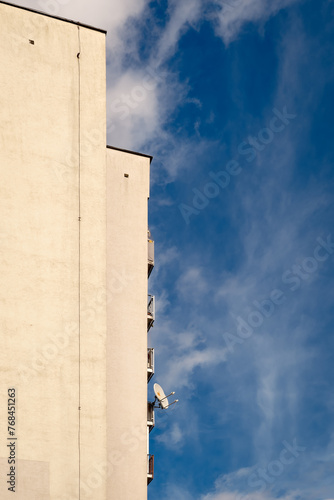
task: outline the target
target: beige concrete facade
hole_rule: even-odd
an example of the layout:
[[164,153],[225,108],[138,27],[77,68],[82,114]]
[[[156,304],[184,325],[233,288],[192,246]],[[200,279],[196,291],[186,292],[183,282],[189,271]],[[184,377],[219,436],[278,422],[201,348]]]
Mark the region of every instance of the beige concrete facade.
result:
[[[147,499],[147,433],[146,429],[147,413],[147,227],[147,200],[149,193],[149,166],[147,158],[142,158],[109,149],[107,167],[107,259],[108,297],[111,301],[108,305],[108,330],[107,353],[108,411],[107,415],[108,435],[108,451],[116,448],[119,456],[109,458],[113,466],[108,482],[108,491],[122,491],[122,485],[128,483],[128,499]],[[115,261],[120,264],[118,268],[121,276],[115,276]],[[122,388],[119,398],[112,397]]]
[[[145,500],[147,496],[147,440],[146,421],[147,385],[147,344],[146,321],[147,293],[147,200],[149,193],[149,157],[106,148],[106,79],[105,36],[103,32],[19,8],[0,2],[1,44],[0,105],[0,276],[1,331],[0,369],[0,498],[23,500]],[[9,490],[11,450],[15,469],[15,495]],[[8,429],[8,422],[13,423],[15,415],[15,431]]]

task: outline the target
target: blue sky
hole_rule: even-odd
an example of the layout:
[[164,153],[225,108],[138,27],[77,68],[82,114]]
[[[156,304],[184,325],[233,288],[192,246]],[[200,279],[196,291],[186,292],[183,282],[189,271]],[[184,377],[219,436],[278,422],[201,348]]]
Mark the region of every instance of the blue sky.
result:
[[21,1],[16,3],[47,11],[51,4],[56,14],[108,29],[108,142],[112,145],[153,154],[151,196],[149,204],[151,232],[155,240],[157,264],[148,286],[157,299],[157,318],[148,340],[156,350],[156,374],[150,385],[157,381],[168,391],[175,390],[180,403],[166,412],[158,412],[151,436],[151,450],[155,455],[155,479],[149,487],[149,500],[334,500],[334,402],[333,387],[334,317],[332,280],[334,272],[333,142],[334,76],[334,2],[321,0],[163,0],[152,2],[143,0],[51,1]]

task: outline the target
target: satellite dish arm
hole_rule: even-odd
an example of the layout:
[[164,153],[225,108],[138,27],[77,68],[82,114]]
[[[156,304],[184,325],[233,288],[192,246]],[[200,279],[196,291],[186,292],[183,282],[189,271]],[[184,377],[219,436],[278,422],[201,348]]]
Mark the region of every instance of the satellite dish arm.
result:
[[163,401],[164,399],[166,399],[172,395],[176,394],[174,393],[176,392],[171,392],[171,393],[160,400]]
[[172,405],[178,403],[179,400],[177,398],[175,401],[171,403],[167,406],[165,407],[168,408]]

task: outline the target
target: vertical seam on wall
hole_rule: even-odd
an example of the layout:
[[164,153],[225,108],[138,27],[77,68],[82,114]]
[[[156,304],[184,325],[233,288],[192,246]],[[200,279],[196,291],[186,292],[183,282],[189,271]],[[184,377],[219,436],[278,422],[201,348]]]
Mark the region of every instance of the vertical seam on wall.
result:
[[78,379],[79,377],[78,396],[79,403],[78,412],[78,456],[79,482],[78,486],[79,500],[81,497],[81,73],[80,60],[81,50],[80,27],[78,25],[78,44],[79,50],[77,55],[78,65],[78,213],[79,211],[78,220],[78,242],[79,246],[78,271],[78,329]]

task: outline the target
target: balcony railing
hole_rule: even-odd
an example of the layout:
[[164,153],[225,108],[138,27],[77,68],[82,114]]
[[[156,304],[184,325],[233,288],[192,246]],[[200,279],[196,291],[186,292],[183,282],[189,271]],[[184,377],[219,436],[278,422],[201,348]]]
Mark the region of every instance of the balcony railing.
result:
[[149,433],[154,428],[155,424],[154,404],[149,402],[147,404],[147,425],[149,428]]
[[153,376],[154,374],[154,349],[152,348],[148,348],[147,350],[148,354],[147,369],[147,382],[149,382]]
[[148,460],[147,463],[147,484],[148,484],[153,480],[154,476],[154,455],[147,455]]
[[151,237],[150,231],[148,231],[148,277],[149,277],[154,267],[154,242]]
[[152,295],[148,295],[147,314],[147,331],[151,330],[150,329],[153,325],[155,318],[155,297]]

